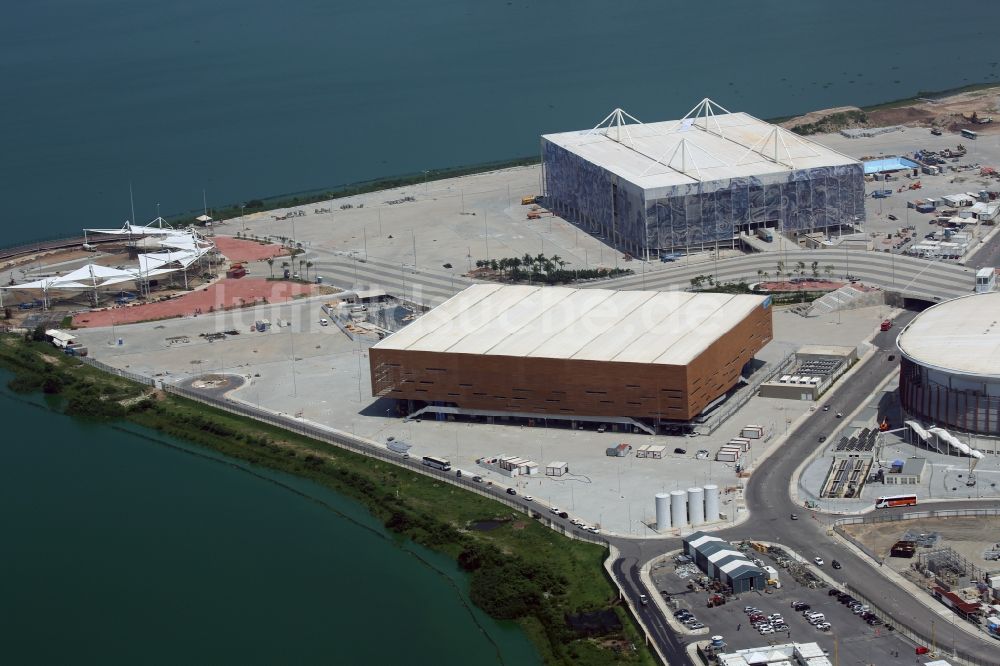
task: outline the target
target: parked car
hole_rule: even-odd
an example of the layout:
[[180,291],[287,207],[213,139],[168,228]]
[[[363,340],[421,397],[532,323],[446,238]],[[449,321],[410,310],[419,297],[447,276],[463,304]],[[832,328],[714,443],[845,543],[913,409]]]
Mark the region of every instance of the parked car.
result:
[[483,482],[483,478],[481,476],[477,475],[472,477],[473,482],[481,483]]
[[558,507],[552,506],[554,507],[550,507],[550,513],[557,514],[557,516],[560,512],[560,510]]
[[821,443],[825,442],[826,440],[826,436],[824,435],[820,435],[818,438],[818,442]]
[[887,216],[889,220],[893,221],[897,221],[898,219],[894,214],[890,214]]
[[838,570],[842,568],[842,565],[836,560],[831,560],[831,565],[834,569],[838,569]]
[[523,498],[525,501],[529,501],[529,502],[534,500],[533,496],[528,495],[524,495]]
[[675,611],[674,611],[673,615],[678,618],[679,618],[686,615],[691,615],[690,611],[686,609],[679,609]]
[[814,563],[818,566],[823,566],[825,562],[824,562],[823,558],[819,557],[815,557],[814,559]]
[[793,514],[790,514],[790,519],[793,520],[798,520],[799,516],[795,513],[791,513]]
[[606,424],[600,424],[597,428],[597,433],[602,433],[606,432],[607,428]]
[[506,493],[513,496],[513,495],[517,495],[517,493],[515,489],[513,488],[507,488],[506,491]]
[[672,451],[676,454],[682,455],[687,454],[686,449],[678,447]]

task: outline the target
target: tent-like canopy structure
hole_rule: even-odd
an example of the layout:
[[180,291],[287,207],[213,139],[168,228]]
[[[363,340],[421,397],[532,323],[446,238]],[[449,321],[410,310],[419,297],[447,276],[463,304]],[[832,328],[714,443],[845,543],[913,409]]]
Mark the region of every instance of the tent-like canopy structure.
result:
[[138,265],[123,270],[92,263],[87,264],[65,275],[51,276],[28,282],[0,287],[0,296],[3,290],[40,290],[47,302],[48,293],[53,290],[93,290],[96,302],[98,288],[134,281],[141,288],[143,283],[156,276],[183,271],[185,287],[187,289],[187,269],[214,248],[214,244],[192,229],[174,229],[160,216],[147,225],[137,226],[126,220],[121,228],[115,229],[84,228],[84,233],[137,236],[167,250],[137,254]]

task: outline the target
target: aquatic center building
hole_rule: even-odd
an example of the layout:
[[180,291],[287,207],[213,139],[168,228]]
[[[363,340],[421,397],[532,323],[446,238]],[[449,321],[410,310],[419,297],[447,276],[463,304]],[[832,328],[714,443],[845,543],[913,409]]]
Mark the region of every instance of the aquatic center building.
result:
[[649,431],[660,422],[689,421],[739,383],[744,367],[772,337],[770,299],[764,296],[709,293],[629,291],[481,284],[471,286],[369,349],[373,396],[406,400],[409,414],[418,411],[463,415],[541,417],[571,421],[603,421],[635,425]]
[[856,222],[864,219],[864,168],[860,162],[786,130],[743,113],[732,113],[706,99],[680,120],[644,124],[618,108],[593,129],[541,136],[544,205],[559,215],[608,240],[612,244],[638,257],[655,259],[657,254],[733,245],[741,232],[752,233],[762,226],[790,236]]

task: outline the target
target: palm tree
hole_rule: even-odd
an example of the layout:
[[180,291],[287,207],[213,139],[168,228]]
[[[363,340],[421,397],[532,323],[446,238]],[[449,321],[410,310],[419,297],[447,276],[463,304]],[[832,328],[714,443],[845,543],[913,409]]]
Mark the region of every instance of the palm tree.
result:
[[273,258],[269,258],[266,260],[269,266],[271,279],[273,279],[273,268],[274,260]]
[[828,278],[832,275],[834,268],[834,266],[829,264],[824,266],[824,271]]
[[299,272],[300,276],[301,276],[305,262],[306,261],[300,259],[298,263],[299,265]]
[[496,259],[492,259],[489,263],[491,270],[495,271],[499,271],[499,265],[497,260]]
[[307,281],[309,278],[309,274],[310,270],[314,265],[315,264],[311,261],[306,261],[306,267]]
[[522,259],[515,257],[509,260],[509,264],[512,270],[512,275],[515,280],[518,278],[519,270],[522,264]]
[[811,265],[812,272],[814,277],[818,277],[819,275],[819,266],[818,261],[813,261]]

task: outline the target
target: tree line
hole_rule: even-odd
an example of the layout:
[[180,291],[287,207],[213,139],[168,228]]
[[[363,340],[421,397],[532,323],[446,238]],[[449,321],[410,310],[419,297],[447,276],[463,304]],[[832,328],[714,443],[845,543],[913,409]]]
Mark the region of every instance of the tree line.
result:
[[508,257],[493,259],[477,259],[475,264],[478,269],[486,269],[495,273],[503,280],[514,282],[524,281],[551,284],[568,283],[576,280],[614,277],[632,274],[633,270],[616,268],[612,269],[602,268],[566,269],[567,262],[558,255],[548,257],[542,253],[532,256],[529,252],[520,257]]

